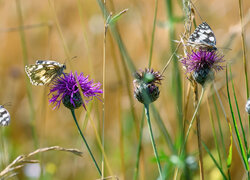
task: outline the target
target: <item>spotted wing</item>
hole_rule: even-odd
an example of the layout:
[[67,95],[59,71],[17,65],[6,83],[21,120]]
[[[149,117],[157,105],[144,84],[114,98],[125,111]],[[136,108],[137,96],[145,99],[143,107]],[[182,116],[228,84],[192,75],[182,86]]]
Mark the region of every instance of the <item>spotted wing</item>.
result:
[[38,65],[54,65],[60,67],[62,67],[64,65],[59,63],[60,62],[49,60],[37,60],[36,63]]
[[10,115],[8,111],[2,106],[0,104],[0,126],[5,126],[9,125],[10,121]]
[[197,46],[201,46],[214,47],[212,48],[216,49],[216,39],[214,34],[212,30],[209,25],[205,22],[204,22],[200,24],[190,36],[188,40],[188,44],[190,45]]
[[37,63],[34,65],[29,65],[25,66],[25,70],[27,74],[30,79],[30,82],[34,85],[44,85],[50,83],[55,77],[60,76],[63,70],[63,67],[59,66],[58,64],[50,63]]

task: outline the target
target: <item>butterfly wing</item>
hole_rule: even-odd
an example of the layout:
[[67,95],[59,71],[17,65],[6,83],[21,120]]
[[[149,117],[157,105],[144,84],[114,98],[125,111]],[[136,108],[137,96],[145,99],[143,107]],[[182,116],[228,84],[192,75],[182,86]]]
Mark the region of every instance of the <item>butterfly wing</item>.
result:
[[209,25],[205,22],[201,23],[190,36],[188,40],[188,44],[190,45],[197,46],[206,47],[210,47],[214,49],[216,49],[216,39],[214,34],[212,30]]
[[0,126],[5,126],[9,125],[10,121],[10,115],[8,111],[2,106],[0,104]]
[[25,66],[25,70],[27,74],[30,79],[30,82],[34,85],[44,85],[50,83],[55,77],[60,76],[65,68],[65,65],[61,65],[61,64],[55,61],[46,61],[38,60],[35,65],[31,65]]

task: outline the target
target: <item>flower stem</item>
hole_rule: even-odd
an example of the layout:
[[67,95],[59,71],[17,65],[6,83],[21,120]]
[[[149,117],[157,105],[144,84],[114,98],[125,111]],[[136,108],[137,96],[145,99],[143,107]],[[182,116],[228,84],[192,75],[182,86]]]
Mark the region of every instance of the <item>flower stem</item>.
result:
[[76,125],[78,129],[78,131],[80,134],[86,146],[89,153],[90,154],[93,161],[97,169],[100,176],[102,176],[101,170],[100,169],[93,155],[87,142],[80,128],[76,118],[74,109],[71,109],[71,112]]
[[136,163],[135,171],[134,173],[133,180],[137,180],[138,178],[139,171],[139,167],[140,157],[141,151],[142,145],[141,147],[142,143],[143,128],[144,124],[144,111],[143,113],[140,126],[140,132],[138,146],[137,150]]
[[149,110],[149,106],[148,104],[144,104],[146,117],[147,119],[148,125],[150,136],[150,137],[152,144],[152,148],[153,146],[154,153],[157,163],[160,176],[160,179],[163,180],[162,171],[161,165],[160,162],[157,151],[155,142],[154,140],[152,128],[150,120]]
[[[197,109],[196,117],[196,121],[197,135],[198,144],[199,156],[199,160],[200,172],[201,180],[204,180],[204,174],[203,161],[202,152],[201,135],[200,122],[199,113]],[[197,82],[194,87],[194,97],[195,95],[194,103],[195,107],[197,106],[198,102],[198,91]],[[203,97],[203,93],[204,91],[202,87],[202,89],[202,95]]]

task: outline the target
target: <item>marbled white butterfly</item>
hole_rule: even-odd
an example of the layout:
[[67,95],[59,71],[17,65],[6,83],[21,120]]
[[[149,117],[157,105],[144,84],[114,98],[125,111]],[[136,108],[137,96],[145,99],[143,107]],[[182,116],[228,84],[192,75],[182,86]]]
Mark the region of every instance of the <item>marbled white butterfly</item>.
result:
[[49,83],[55,78],[61,75],[62,74],[64,69],[66,69],[66,65],[65,64],[61,64],[55,61],[47,60],[37,60],[35,65],[27,65],[25,66],[25,70],[27,74],[30,79],[30,82],[34,85],[45,85]]
[[189,45],[200,48],[210,50],[217,50],[216,45],[216,39],[214,34],[212,30],[209,25],[205,22],[202,22],[194,31],[190,36],[188,40],[188,45]]
[[10,121],[10,115],[8,111],[2,106],[4,105],[0,105],[0,126],[5,126],[9,125]]

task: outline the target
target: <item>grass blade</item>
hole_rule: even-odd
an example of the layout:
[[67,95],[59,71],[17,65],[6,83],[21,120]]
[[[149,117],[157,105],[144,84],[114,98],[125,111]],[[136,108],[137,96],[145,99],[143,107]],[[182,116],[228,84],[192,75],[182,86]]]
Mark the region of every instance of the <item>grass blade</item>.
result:
[[211,158],[218,169],[223,177],[224,180],[227,180],[227,178],[225,174],[220,166],[212,154],[208,148],[203,141],[202,144],[204,148],[207,152]]
[[243,160],[244,164],[246,170],[249,171],[249,167],[247,159],[242,142],[239,132],[237,124],[233,110],[230,96],[228,81],[228,71],[226,67],[226,82],[227,90],[228,100],[230,108],[232,118],[234,127],[236,134],[238,142],[240,148],[241,156]]

